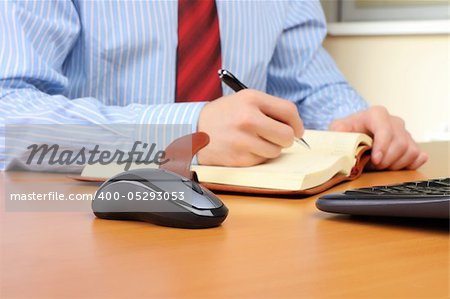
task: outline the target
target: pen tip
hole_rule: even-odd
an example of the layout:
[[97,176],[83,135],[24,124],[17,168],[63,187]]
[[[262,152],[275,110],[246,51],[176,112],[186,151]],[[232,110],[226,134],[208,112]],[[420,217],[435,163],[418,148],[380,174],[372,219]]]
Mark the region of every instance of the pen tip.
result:
[[306,147],[306,148],[311,149],[311,148],[307,142],[302,138],[296,138],[293,140],[299,144],[301,144]]

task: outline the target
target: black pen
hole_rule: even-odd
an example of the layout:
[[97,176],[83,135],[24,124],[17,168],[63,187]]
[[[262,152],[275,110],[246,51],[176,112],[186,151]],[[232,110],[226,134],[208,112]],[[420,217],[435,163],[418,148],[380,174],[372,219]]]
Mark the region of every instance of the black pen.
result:
[[[230,72],[224,69],[220,69],[218,72],[219,78],[228,86],[236,92],[237,92],[243,89],[247,89],[247,87],[241,82]],[[310,147],[306,141],[302,138],[299,138],[295,137],[294,140],[296,143],[300,143],[307,147],[309,149],[311,148]]]

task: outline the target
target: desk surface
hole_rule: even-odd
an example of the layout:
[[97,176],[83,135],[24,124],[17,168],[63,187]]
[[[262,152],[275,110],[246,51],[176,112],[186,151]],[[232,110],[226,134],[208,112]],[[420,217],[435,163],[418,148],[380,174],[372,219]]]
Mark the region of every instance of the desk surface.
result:
[[[356,218],[328,214],[318,211],[314,204],[317,197],[295,200],[271,198],[222,195],[221,198],[230,209],[229,217],[220,228],[201,230],[187,230],[167,228],[139,222],[126,222],[102,220],[87,212],[1,212],[1,298],[55,297],[96,298],[102,297],[151,298],[171,297],[196,298],[210,297],[219,298],[281,298],[294,297],[299,298],[336,297],[355,298],[367,297],[378,298],[449,297],[449,231],[446,223],[421,220],[388,220]],[[449,175],[449,143],[435,143],[422,145],[431,157],[428,165],[417,171],[366,173],[358,180],[335,187],[329,192],[374,184],[392,183]],[[57,185],[67,192],[94,192],[97,187],[71,181],[61,174],[12,173],[1,173],[2,185],[35,181]]]

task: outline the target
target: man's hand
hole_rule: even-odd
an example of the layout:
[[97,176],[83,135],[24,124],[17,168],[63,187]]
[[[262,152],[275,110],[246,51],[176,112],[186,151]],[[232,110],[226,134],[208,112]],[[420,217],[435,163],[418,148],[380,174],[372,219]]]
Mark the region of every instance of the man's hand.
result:
[[249,166],[259,164],[269,159],[279,157],[282,148],[290,146],[295,137],[301,137],[304,131],[302,122],[299,116],[295,103],[254,90],[246,89],[235,94],[222,97],[206,105],[201,112],[198,124],[198,131],[206,132],[211,138],[210,144],[200,151],[197,156],[199,163],[206,165],[235,166]]
[[378,169],[389,169],[394,170],[405,169],[416,169],[422,165],[427,161],[428,157],[426,153],[421,152],[409,133],[405,128],[404,121],[400,118],[389,114],[385,107],[375,106],[366,110],[335,121],[330,125],[330,130],[338,131],[366,133],[374,138],[371,160],[373,168]]

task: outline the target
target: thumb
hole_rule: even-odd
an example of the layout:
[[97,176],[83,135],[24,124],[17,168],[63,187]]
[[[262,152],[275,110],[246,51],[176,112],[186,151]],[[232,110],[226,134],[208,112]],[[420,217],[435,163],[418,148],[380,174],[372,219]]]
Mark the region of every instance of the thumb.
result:
[[340,119],[332,122],[329,127],[329,130],[333,131],[342,132],[351,132],[353,131],[353,127],[350,121],[349,121],[345,119]]

